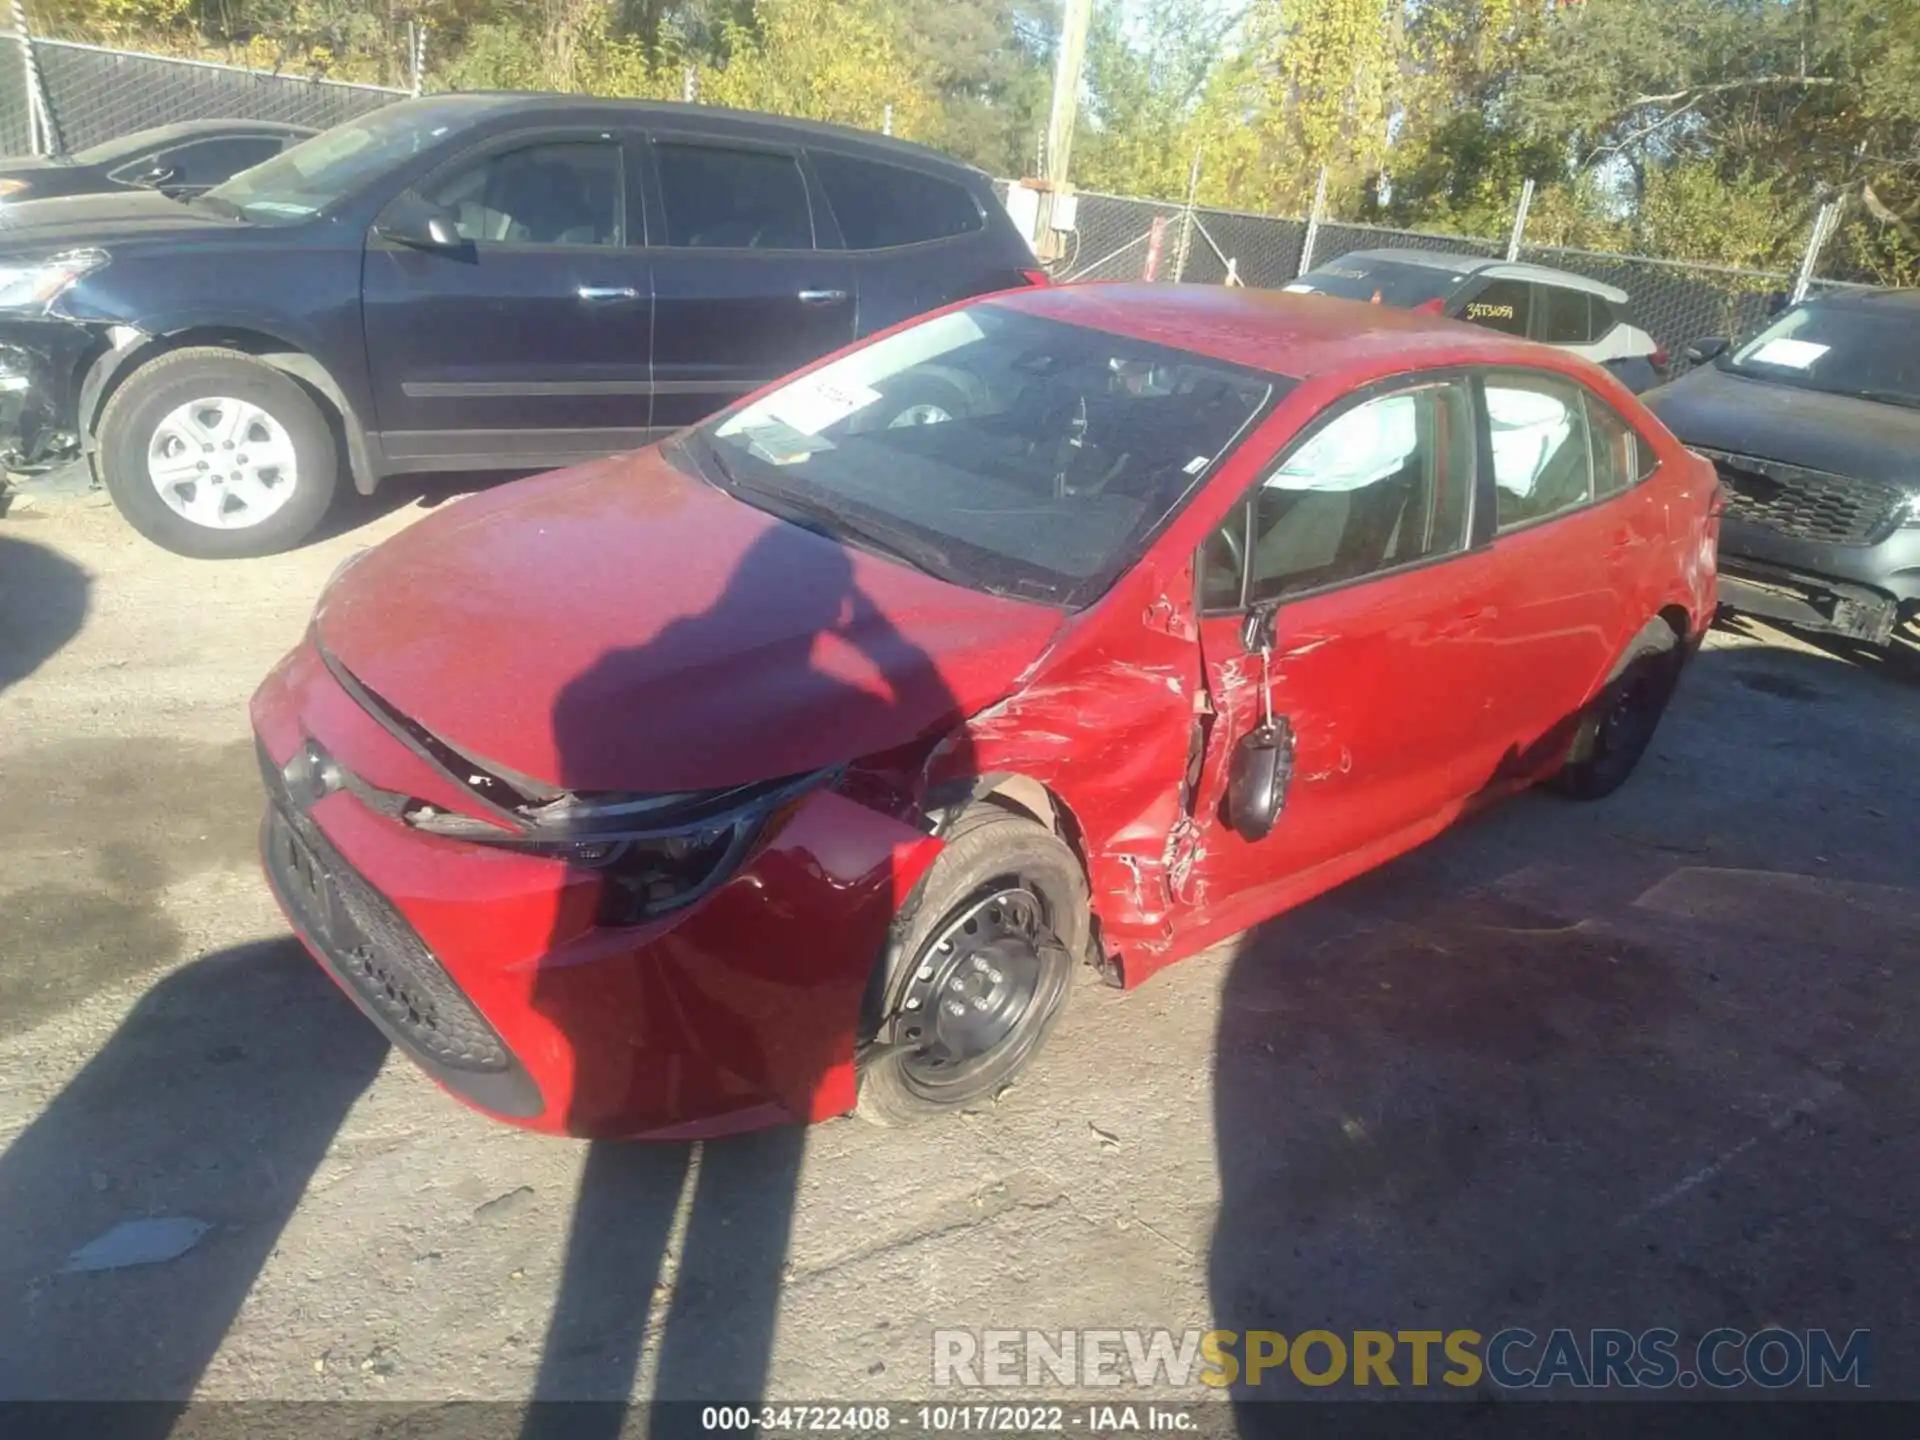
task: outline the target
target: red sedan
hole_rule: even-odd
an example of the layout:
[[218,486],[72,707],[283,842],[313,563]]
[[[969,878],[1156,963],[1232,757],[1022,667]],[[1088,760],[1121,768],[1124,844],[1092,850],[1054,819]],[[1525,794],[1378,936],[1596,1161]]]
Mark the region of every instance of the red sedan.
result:
[[269,803],[262,842],[270,883],[308,947],[376,1024],[457,1097],[532,1128],[586,1136],[693,1137],[858,1111],[900,1123],[990,1094],[1035,1055],[1083,963],[1123,987],[1423,842],[1478,802],[1542,779],[1589,799],[1626,780],[1716,607],[1717,480],[1614,380],[1576,357],[1439,319],[1335,300],[1221,288],[1092,286],[1004,294],[934,314],[834,357],[655,447],[463,500],[352,562],[324,593],[308,637],[270,675],[252,703]]

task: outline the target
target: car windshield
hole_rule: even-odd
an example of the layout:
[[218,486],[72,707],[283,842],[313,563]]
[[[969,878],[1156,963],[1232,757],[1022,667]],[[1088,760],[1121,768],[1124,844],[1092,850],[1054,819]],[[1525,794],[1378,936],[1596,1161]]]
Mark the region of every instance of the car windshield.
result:
[[1791,310],[1718,364],[1732,373],[1803,388],[1920,408],[1920,346],[1915,346],[1913,311],[1888,310],[1878,313],[1853,305],[1837,305],[1815,301]]
[[323,213],[360,188],[367,179],[435,144],[472,111],[458,99],[397,104],[324,131],[207,191],[195,203],[261,223],[296,223]]
[[699,433],[729,488],[743,500],[853,544],[877,549],[960,585],[1070,607],[1089,603],[1129,566],[1288,380],[1148,342],[987,304],[939,316],[854,352],[702,427]]
[[67,159],[71,163],[86,166],[107,166],[157,147],[153,133],[148,130],[128,135],[122,135],[72,153]]
[[1354,257],[1346,257],[1316,269],[1283,287],[1287,292],[1315,293],[1409,309],[1437,300],[1443,300],[1467,280],[1468,276],[1446,268]]

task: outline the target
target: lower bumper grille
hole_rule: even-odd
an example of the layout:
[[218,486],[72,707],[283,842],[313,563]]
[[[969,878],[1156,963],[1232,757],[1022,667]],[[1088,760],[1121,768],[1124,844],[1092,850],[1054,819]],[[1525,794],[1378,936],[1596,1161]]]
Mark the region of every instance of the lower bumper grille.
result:
[[1881,542],[1903,518],[1910,500],[1905,491],[1892,485],[1794,466],[1766,459],[1704,449],[1699,451],[1713,462],[1728,490],[1727,515],[1733,519],[1763,526],[1794,539],[1851,546],[1867,546]]
[[496,1072],[515,1067],[502,1041],[403,917],[351,867],[314,823],[286,796],[278,768],[262,751],[260,759],[271,802],[263,842],[268,875],[299,926],[337,976],[386,1027],[395,1040],[431,1066],[470,1072]]

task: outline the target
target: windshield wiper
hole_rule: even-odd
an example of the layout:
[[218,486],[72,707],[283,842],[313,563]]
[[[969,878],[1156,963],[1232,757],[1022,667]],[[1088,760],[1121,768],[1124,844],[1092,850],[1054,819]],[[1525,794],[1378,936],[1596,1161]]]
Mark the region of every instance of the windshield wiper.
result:
[[719,457],[717,444],[709,447],[731,494],[813,533],[873,552],[944,581],[959,583],[954,566],[946,552],[915,533],[882,522],[851,514],[833,504],[791,491],[775,489],[744,480]]

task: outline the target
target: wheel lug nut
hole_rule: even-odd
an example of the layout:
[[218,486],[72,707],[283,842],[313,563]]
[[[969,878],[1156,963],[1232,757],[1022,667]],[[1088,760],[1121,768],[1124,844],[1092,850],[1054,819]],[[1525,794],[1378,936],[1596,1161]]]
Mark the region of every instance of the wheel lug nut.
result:
[[985,972],[987,968],[987,964],[983,957],[977,955],[972,958],[972,967],[975,972]]
[[945,1007],[949,1013],[957,1017],[965,1015],[965,1007],[957,1002],[948,1001]]
[[965,991],[965,983],[963,979],[957,978],[950,982],[950,989],[956,993]]
[[1002,982],[1004,977],[1002,973],[996,969],[991,969],[987,972],[990,980],[996,985]]
[[971,1003],[976,1010],[984,1012],[989,1008],[987,1000],[983,997],[975,997]]

